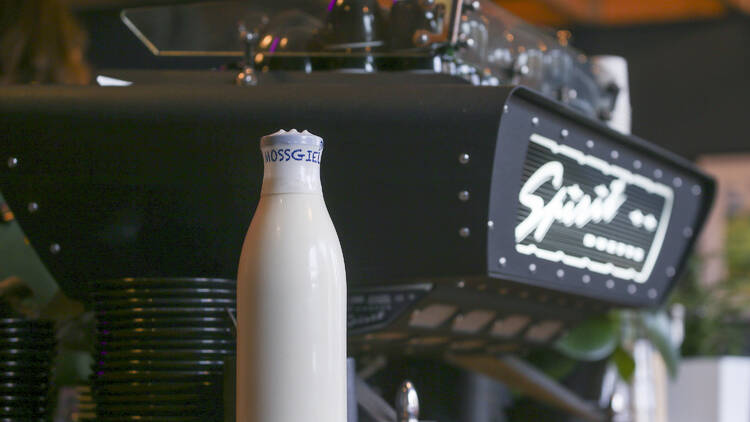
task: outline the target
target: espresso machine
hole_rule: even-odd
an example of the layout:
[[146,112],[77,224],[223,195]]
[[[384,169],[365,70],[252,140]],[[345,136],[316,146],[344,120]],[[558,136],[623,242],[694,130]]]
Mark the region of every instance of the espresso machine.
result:
[[[152,279],[235,279],[242,239],[260,194],[263,167],[256,141],[280,128],[305,128],[327,140],[322,188],[345,255],[348,286],[348,355],[352,361],[350,389],[363,420],[386,421],[417,420],[419,384],[398,382],[398,410],[371,377],[390,360],[418,361],[478,372],[505,382],[584,420],[607,420],[605,411],[540,373],[520,358],[530,351],[548,347],[579,322],[617,307],[648,308],[662,304],[680,275],[712,203],[715,183],[688,161],[649,142],[610,128],[621,89],[585,56],[568,45],[565,33],[549,34],[522,22],[489,1],[435,0],[329,0],[309,2],[140,2],[148,5],[117,11],[124,32],[153,55],[153,69],[101,69],[95,87],[34,86],[1,88],[0,119],[2,126],[0,189],[41,262],[68,295],[91,305],[91,284],[103,280]],[[225,64],[212,70],[167,69],[159,60],[208,58]],[[422,415],[438,419],[427,394],[422,401]],[[432,364],[416,364],[427,372],[444,370]]]

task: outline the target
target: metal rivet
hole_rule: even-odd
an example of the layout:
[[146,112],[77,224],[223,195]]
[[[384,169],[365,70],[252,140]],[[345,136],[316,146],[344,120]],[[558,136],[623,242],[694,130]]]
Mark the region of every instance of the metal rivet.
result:
[[537,117],[533,117],[531,120],[532,125],[537,126],[539,123],[539,118]]
[[587,148],[592,149],[594,146],[595,145],[593,140],[587,140],[586,143]]
[[459,236],[461,236],[463,238],[468,238],[470,235],[470,229],[467,227],[463,227],[459,229]]
[[627,288],[628,293],[631,294],[631,295],[636,293],[637,292],[637,288],[635,285],[631,284],[630,283]]
[[507,104],[503,106],[503,112],[506,113],[509,111],[509,108]]
[[587,274],[586,274],[582,276],[582,279],[583,283],[587,284],[591,281],[591,277]]
[[461,280],[457,282],[457,287],[460,288],[464,288],[465,286],[465,281],[463,280]]
[[51,244],[49,249],[52,254],[57,254],[61,251],[61,247],[59,244],[55,243],[54,243],[52,244]]
[[528,74],[530,70],[528,66],[526,65],[522,65],[520,69],[520,73],[523,75],[527,75]]
[[498,262],[501,266],[505,266],[507,263],[507,259],[504,257],[500,257],[498,261]]
[[688,238],[692,237],[693,233],[693,229],[690,227],[685,227],[683,230],[683,236],[687,238]]
[[470,195],[469,191],[465,190],[458,192],[458,199],[463,202],[469,201]]
[[460,164],[468,164],[470,160],[470,155],[467,153],[464,153],[460,154],[458,159]]
[[633,163],[633,167],[636,169],[640,169],[642,166],[642,162],[639,160],[635,160]]
[[562,269],[558,269],[556,272],[556,276],[561,279],[564,277],[565,273],[566,272]]
[[491,220],[490,219],[487,223],[488,228],[491,230],[494,228],[494,222]]
[[17,167],[19,163],[19,160],[15,157],[9,157],[7,163],[8,167],[12,169]]
[[670,266],[666,268],[666,275],[670,278],[675,276],[676,272],[675,268]]
[[611,289],[615,287],[615,283],[614,280],[610,279],[606,281],[606,287],[609,289]]
[[701,186],[697,185],[695,185],[691,188],[691,192],[696,196],[700,195],[702,191],[702,190]]
[[658,296],[658,292],[654,289],[652,288],[648,290],[647,294],[649,298],[654,299]]
[[682,179],[678,177],[675,177],[673,180],[673,186],[678,188],[682,186]]
[[610,155],[612,159],[618,159],[619,155],[619,152],[616,150],[612,150],[614,151],[611,151]]
[[661,178],[663,174],[662,170],[658,169],[655,169],[654,172],[654,177],[658,179],[659,178]]
[[29,213],[33,213],[37,211],[38,211],[39,207],[37,203],[36,202],[32,202],[27,205],[27,208],[29,212]]
[[534,272],[536,271],[536,265],[533,263],[529,265],[529,271],[533,273]]
[[560,134],[561,134],[562,139],[563,138],[565,138],[569,135],[569,131],[566,129],[562,129]]

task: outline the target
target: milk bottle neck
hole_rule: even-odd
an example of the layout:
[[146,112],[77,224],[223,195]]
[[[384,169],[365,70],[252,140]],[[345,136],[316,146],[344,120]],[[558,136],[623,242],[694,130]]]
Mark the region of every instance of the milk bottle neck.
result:
[[264,174],[261,195],[301,193],[322,195],[322,191],[320,179],[320,165],[323,147],[323,141],[318,137],[305,132],[300,133],[295,131],[285,132],[280,132],[261,138],[261,151],[264,164]]

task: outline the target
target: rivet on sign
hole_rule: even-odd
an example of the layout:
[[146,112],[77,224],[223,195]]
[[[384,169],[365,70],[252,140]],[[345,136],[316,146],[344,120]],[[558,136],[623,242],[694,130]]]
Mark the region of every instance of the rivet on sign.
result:
[[566,138],[569,134],[569,131],[566,129],[562,129],[561,132],[561,136],[562,138]]
[[459,234],[462,238],[466,238],[470,236],[470,229],[467,227],[463,227],[459,230]]
[[458,192],[458,197],[460,201],[465,202],[469,200],[470,196],[470,195],[469,191],[465,190]]
[[591,277],[587,274],[584,274],[582,277],[582,279],[583,283],[587,284],[591,281]]
[[595,145],[593,140],[587,140],[586,143],[587,148],[592,149],[594,146]]
[[692,193],[696,196],[700,195],[702,191],[701,187],[698,185],[694,185],[691,189]]
[[509,108],[507,104],[503,106],[503,112],[506,113],[509,111]]
[[692,237],[693,233],[693,229],[690,227],[685,227],[683,230],[683,236],[687,238],[688,238]]
[[529,271],[533,273],[534,272],[536,271],[536,265],[533,263],[529,265]]
[[649,289],[647,293],[649,298],[654,299],[658,296],[658,294],[656,290],[652,288],[650,289]]
[[49,249],[52,254],[58,254],[61,250],[60,244],[54,243],[52,244],[51,244]]
[[675,177],[673,180],[673,185],[678,188],[682,186],[682,179],[678,177]]
[[658,179],[659,178],[661,178],[663,174],[662,170],[658,169],[655,169],[654,172],[654,177]]
[[627,286],[627,290],[630,295],[631,293],[631,295],[636,293],[637,289],[635,285],[631,284]]
[[642,166],[642,164],[640,160],[635,160],[633,163],[633,167],[636,169],[640,169]]
[[670,266],[671,267],[667,267],[666,272],[665,270],[667,276],[671,278],[672,276],[673,278],[676,273],[676,272],[675,268]]
[[468,164],[470,160],[470,155],[467,153],[464,153],[460,154],[458,159],[460,164]]
[[537,117],[533,117],[531,120],[532,125],[537,126],[539,123],[539,118]]
[[9,157],[7,163],[8,167],[12,169],[17,167],[19,162],[19,160],[15,157]]
[[610,279],[606,281],[606,287],[610,289],[614,288],[615,284],[614,280]]
[[457,283],[457,287],[460,288],[464,288],[465,286],[465,281],[463,280],[459,280]]
[[556,273],[556,276],[561,279],[564,277],[565,273],[563,269],[558,269]]
[[33,213],[37,211],[38,211],[39,207],[37,203],[36,202],[32,202],[28,204],[27,207],[29,213]]
[[504,257],[500,257],[498,261],[501,266],[505,266],[507,263],[507,259]]
[[487,223],[488,228],[491,230],[494,228],[494,221],[490,220]]
[[612,159],[618,159],[619,155],[619,152],[616,150],[612,150],[614,151],[611,151],[610,155]]

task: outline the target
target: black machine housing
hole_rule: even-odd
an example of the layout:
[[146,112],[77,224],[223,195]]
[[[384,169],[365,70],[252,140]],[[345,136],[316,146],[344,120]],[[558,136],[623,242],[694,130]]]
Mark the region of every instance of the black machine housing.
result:
[[[335,83],[289,84],[264,83],[252,88],[234,87],[213,73],[193,72],[188,83],[139,84],[126,88],[11,86],[0,90],[0,159],[17,159],[17,166],[0,168],[0,188],[36,251],[68,295],[87,300],[87,281],[126,277],[235,277],[242,241],[259,197],[263,173],[258,138],[279,129],[306,129],[326,139],[321,175],[325,198],[343,247],[348,275],[350,348],[352,354],[378,349],[419,353],[452,350],[499,352],[552,341],[574,322],[614,306],[650,307],[661,303],[677,279],[713,200],[714,183],[688,162],[635,137],[622,135],[526,88],[444,84],[444,76],[422,77],[416,85],[383,74],[346,76]],[[650,178],[673,189],[672,217],[647,281],[635,282],[518,253],[512,232],[522,218],[519,194],[532,133]],[[31,202],[38,204],[36,212],[26,212]]]

